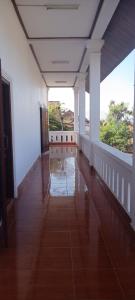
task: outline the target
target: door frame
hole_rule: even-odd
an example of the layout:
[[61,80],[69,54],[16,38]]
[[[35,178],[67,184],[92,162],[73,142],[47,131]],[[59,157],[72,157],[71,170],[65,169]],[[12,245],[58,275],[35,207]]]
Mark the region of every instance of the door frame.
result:
[[[42,154],[49,150],[49,143],[48,136],[45,135],[43,138],[43,134],[45,134],[44,129],[46,125],[46,123],[44,123],[44,126],[43,125],[43,121],[45,121],[46,121],[46,117],[47,119],[47,123],[48,121],[48,109],[47,111],[46,107],[44,107],[40,106],[40,138],[41,150],[41,154]],[[45,120],[44,119],[44,113],[45,115]],[[48,125],[46,129],[48,130]],[[44,139],[48,139],[46,140],[44,142]]]
[[40,106],[39,110],[40,108],[40,141],[41,151],[41,155],[43,152],[43,136],[42,131],[43,133],[42,119],[42,107]]
[[13,159],[13,149],[12,132],[12,124],[11,107],[11,99],[10,86],[10,82],[6,79],[2,77],[1,80],[2,80],[2,84],[6,84],[6,88],[8,89],[8,112],[9,128],[9,136],[10,144],[9,151],[10,155],[9,153],[10,161],[10,171],[11,169],[10,176],[11,180],[10,185],[10,189],[11,199],[14,199],[14,169],[13,162],[14,164]]
[[18,197],[18,189],[16,171],[17,170],[16,166],[16,162],[15,145],[15,131],[14,114],[14,105],[13,98],[14,100],[13,93],[13,82],[10,76],[1,68],[1,72],[2,80],[3,81],[7,84],[9,85],[10,89],[10,111],[11,125],[12,141],[12,153],[13,169],[13,174],[14,190],[14,199]]
[[6,198],[6,179],[5,160],[5,149],[3,132],[4,132],[3,112],[3,102],[2,87],[2,83],[1,64],[1,60],[0,63],[0,151],[1,167],[0,171],[1,181],[1,197],[0,201],[1,217],[1,221],[2,221],[1,225],[2,230],[1,231],[2,238],[4,241],[6,247],[8,244],[8,238],[7,221],[7,217]]

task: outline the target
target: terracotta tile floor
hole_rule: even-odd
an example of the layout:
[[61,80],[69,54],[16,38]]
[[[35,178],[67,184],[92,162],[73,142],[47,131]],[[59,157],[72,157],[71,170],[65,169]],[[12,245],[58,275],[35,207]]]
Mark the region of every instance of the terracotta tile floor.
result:
[[101,185],[97,176],[88,168],[88,163],[82,154],[78,154],[76,147],[50,147],[50,155],[45,155],[36,163],[34,168],[27,177],[24,182],[19,199],[16,201],[12,218],[12,224],[9,231],[9,245],[8,249],[0,248],[0,299],[5,300],[43,300],[118,300],[122,299],[131,300],[135,299],[135,239],[126,218],[121,213],[113,197],[106,192]]

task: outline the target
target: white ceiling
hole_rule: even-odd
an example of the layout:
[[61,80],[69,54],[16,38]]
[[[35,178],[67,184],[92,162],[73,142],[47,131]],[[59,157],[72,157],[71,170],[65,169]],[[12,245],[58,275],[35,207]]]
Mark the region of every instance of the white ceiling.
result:
[[85,48],[85,43],[87,43],[83,40],[38,40],[40,41],[35,40],[31,42],[33,46],[40,65],[41,66],[43,71],[77,71],[83,52]]
[[49,73],[43,74],[44,77],[48,85],[48,86],[57,87],[66,87],[73,86],[73,84],[75,80],[76,74],[74,73],[57,73],[53,72],[55,73]]
[[[67,1],[60,1],[41,1],[42,4],[54,2],[52,3],[65,3],[63,4],[77,3],[80,5],[78,10],[48,10],[43,6],[19,6],[19,11],[27,30],[29,36],[32,37],[36,36],[37,37],[86,37],[89,35],[90,29],[92,25],[99,2],[99,0],[89,0]],[[34,1],[34,3],[38,3],[38,5],[40,1]],[[22,3],[25,1],[21,1],[18,3]],[[27,0],[27,5],[29,2]]]
[[[74,86],[77,72],[78,73],[80,64],[86,45],[86,41],[89,37],[90,32],[97,12],[100,0],[29,0],[15,0],[21,18],[27,33],[29,42],[32,46],[36,57],[40,66],[40,71],[44,72],[43,75],[48,86]],[[47,10],[45,6],[46,4],[65,5],[75,4],[79,5],[79,9],[57,10]],[[114,3],[114,4],[120,0],[104,0],[111,4]],[[102,21],[100,18],[99,27],[100,36],[101,34],[101,25]],[[98,36],[98,25],[96,28],[96,39]],[[106,28],[105,22],[103,22],[104,27]]]

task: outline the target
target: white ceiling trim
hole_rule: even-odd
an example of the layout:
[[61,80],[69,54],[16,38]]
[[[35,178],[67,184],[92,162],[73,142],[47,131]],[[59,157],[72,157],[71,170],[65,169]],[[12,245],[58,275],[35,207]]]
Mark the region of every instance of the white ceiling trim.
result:
[[[78,84],[76,80],[76,74],[80,73],[86,73],[89,63],[89,58],[87,46],[87,41],[91,31],[93,31],[91,38],[93,40],[101,40],[112,17],[117,7],[120,0],[103,0],[105,1],[97,0],[15,0],[20,16],[28,34],[28,41],[31,46],[32,44],[33,53],[38,64],[42,75],[48,86],[68,86],[73,86],[75,82]],[[55,9],[47,10],[46,4],[53,5],[76,5],[76,9]],[[94,24],[96,18],[96,24]]]
[[92,37],[93,39],[97,39],[102,38],[108,25],[109,25],[111,19],[120,1],[121,0],[104,0],[99,17],[96,23],[95,27],[93,31]]
[[[104,0],[100,13],[100,14],[96,23],[95,27],[93,31],[92,38],[93,40],[102,39],[103,36],[109,24],[116,9],[120,1],[121,0]],[[84,73],[87,71],[89,64],[89,49],[87,49],[81,66],[80,71],[80,72]],[[76,81],[76,85],[78,85],[78,78]]]
[[60,87],[73,87],[74,85],[75,80],[76,76],[77,73],[57,73],[53,72],[55,73],[47,73],[43,74],[44,77],[48,86],[50,87],[54,87],[54,86],[58,87],[62,86]]
[[67,41],[59,40],[30,40],[30,45],[31,43],[33,47],[40,65],[41,66],[41,70],[46,72],[49,71],[63,71],[61,72],[67,71],[69,72],[74,71],[78,72],[78,67],[82,56],[86,45],[86,41],[82,40],[65,40]]
[[[89,36],[89,33],[93,23],[95,16],[100,0],[85,0],[69,1],[71,2],[65,0],[61,1],[61,4],[58,0],[53,2],[49,1],[45,1],[42,6],[38,6],[38,0],[37,1],[35,6],[28,6],[29,0],[26,6],[18,5],[18,9],[24,24],[27,30],[29,37],[85,37]],[[59,9],[55,10],[47,10],[45,6],[47,4],[53,4],[66,5],[75,4],[79,6],[79,8],[75,10],[75,9],[71,10],[67,9],[63,10]],[[19,3],[21,4],[21,0]]]

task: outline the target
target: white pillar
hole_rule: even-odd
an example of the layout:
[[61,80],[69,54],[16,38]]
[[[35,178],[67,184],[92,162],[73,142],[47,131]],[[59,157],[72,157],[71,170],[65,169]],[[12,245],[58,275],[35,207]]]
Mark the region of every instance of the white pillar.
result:
[[82,135],[85,133],[85,76],[84,74],[80,74],[79,81],[79,134]]
[[78,87],[75,87],[74,90],[74,131],[78,131],[78,91],[79,93]]
[[100,74],[101,54],[101,49],[103,45],[103,40],[89,40],[87,44],[87,49],[89,56],[89,83],[90,103],[90,131],[89,135],[90,141],[90,157],[89,161],[91,166],[93,166],[93,156],[92,143],[95,141],[99,140],[100,119]]
[[98,140],[99,138],[100,119],[100,53],[91,53],[90,56],[90,68],[89,77],[90,95],[90,137],[91,141]]

